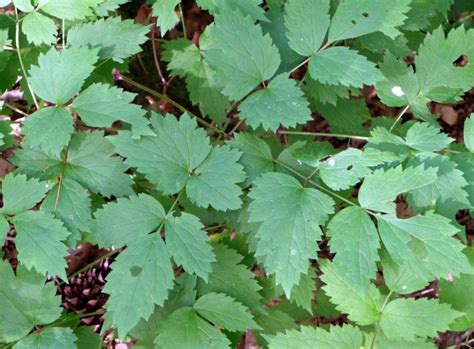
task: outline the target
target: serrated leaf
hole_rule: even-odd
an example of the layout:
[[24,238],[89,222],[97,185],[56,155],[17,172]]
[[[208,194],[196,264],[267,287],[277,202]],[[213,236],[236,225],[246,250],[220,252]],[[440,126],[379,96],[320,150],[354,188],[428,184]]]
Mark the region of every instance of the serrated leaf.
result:
[[441,304],[434,300],[422,299],[397,299],[388,303],[383,312],[380,322],[380,327],[387,338],[395,340],[414,341],[419,337],[435,337],[438,332],[442,332],[449,329],[449,324],[462,314],[461,313],[451,309],[449,305],[445,304]]
[[[166,214],[161,204],[154,198],[146,194],[141,194],[128,198],[120,198],[114,203],[108,203],[94,213],[95,219],[92,224],[92,228],[94,235],[100,246],[107,247],[112,245],[119,246],[123,246],[128,244],[140,237],[145,236],[157,229],[164,219]],[[129,233],[133,230],[133,234]]]
[[422,289],[428,285],[428,282],[424,279],[417,276],[415,271],[411,268],[409,264],[397,264],[386,251],[382,251],[381,256],[381,261],[385,283],[390,290],[399,294],[408,294]]
[[59,155],[64,148],[69,142],[74,129],[72,117],[66,109],[62,107],[48,107],[39,110],[29,116],[24,124],[22,131],[24,135],[28,138],[29,144],[33,147],[38,147],[47,153],[53,155]]
[[149,28],[135,23],[131,20],[122,20],[118,17],[112,17],[105,19],[101,19],[92,23],[83,23],[73,26],[68,32],[67,42],[70,47],[80,47],[99,48],[98,56],[103,59],[111,59],[117,62],[121,63],[127,58],[141,51],[140,45],[146,42]]
[[203,129],[198,129],[195,121],[183,114],[179,121],[173,116],[157,119],[156,137],[143,137],[139,140],[133,140],[129,132],[122,132],[117,136],[110,139],[114,144],[117,152],[127,158],[126,163],[137,168],[142,173],[165,194],[174,194],[186,187],[186,192],[190,200],[198,205],[205,208],[210,205],[219,210],[236,209],[240,207],[242,202],[240,198],[241,190],[237,184],[245,180],[245,176],[242,166],[237,163],[241,153],[226,146],[212,148]]
[[238,0],[240,1],[232,0],[197,0],[198,5],[202,8],[209,11],[213,15],[227,11],[232,10],[230,11],[239,10],[243,14],[251,17],[254,21],[258,20],[265,21],[267,20],[264,14],[264,11],[260,5],[262,4],[262,0]]
[[198,316],[192,308],[184,307],[172,313],[160,326],[158,331],[158,335],[155,340],[156,348],[161,349],[180,349],[184,348],[203,349],[215,348],[217,349],[230,348],[231,343],[223,333],[219,332],[208,323]]
[[247,175],[247,178],[243,185],[247,186],[250,185],[253,181],[261,175],[267,172],[273,172],[275,167],[272,154],[270,149],[266,142],[255,135],[250,133],[236,133],[234,139],[230,143],[232,147],[242,152],[242,155],[239,160],[239,163],[242,164]]
[[267,274],[275,274],[277,283],[282,285],[286,295],[290,296],[292,287],[299,282],[300,274],[307,273],[309,265],[309,258],[316,258],[317,242],[322,234],[319,226],[325,223],[328,217],[333,211],[334,200],[316,189],[305,188],[294,178],[284,174],[274,173],[267,173],[256,180],[249,195],[254,201],[249,205],[250,217],[249,222],[261,222],[256,235],[258,240],[257,245],[256,256],[262,258]]
[[359,180],[371,172],[367,165],[363,161],[364,154],[361,150],[353,148],[349,148],[343,151],[342,151],[331,157],[320,166],[320,177],[327,186],[335,190],[340,190],[347,189],[361,181]]
[[30,68],[28,81],[36,95],[45,100],[57,104],[63,104],[69,101],[81,88],[85,80],[92,72],[95,64],[98,59],[95,52],[86,48],[68,48],[60,52],[56,51],[53,47],[45,54],[40,54],[38,61],[38,66],[35,65]]
[[210,206],[218,210],[224,211],[238,209],[243,205],[240,196],[242,193],[240,186],[236,184],[243,182],[246,177],[242,166],[238,163],[241,153],[227,145],[213,148],[206,159],[194,170],[194,174],[189,179],[186,186],[186,192],[191,201],[197,205],[206,208]]
[[255,24],[251,18],[243,16],[239,11],[227,12],[215,16],[215,25],[207,28],[206,33],[209,41],[207,46],[201,49],[207,63],[216,71],[216,80],[218,85],[223,86],[222,93],[233,100],[239,100],[261,83],[271,78],[277,70],[280,64],[280,56],[269,35],[263,35],[261,27]]
[[41,206],[42,210],[52,213],[55,217],[61,220],[70,232],[78,234],[77,233],[88,231],[91,218],[91,200],[86,189],[84,188],[76,182],[67,178],[62,181],[60,193],[58,193],[59,188],[58,184],[53,187],[46,197]]
[[78,113],[82,121],[88,125],[94,127],[111,127],[113,122],[117,120],[121,120],[132,125],[132,132],[135,138],[144,135],[154,136],[153,132],[148,126],[149,122],[144,116],[147,111],[132,103],[136,95],[106,84],[93,84],[80,94],[71,105],[71,108]]
[[364,292],[359,291],[347,282],[340,269],[336,267],[333,263],[325,262],[321,269],[323,273],[320,278],[326,285],[322,288],[332,303],[336,305],[336,309],[349,315],[349,319],[363,326],[373,324],[379,320],[380,316],[379,310],[383,302],[381,294],[373,284],[370,284]]
[[6,238],[10,230],[10,225],[8,221],[4,215],[2,214],[0,214],[0,245],[3,246]]
[[25,336],[32,330],[35,325],[48,324],[56,320],[61,315],[61,298],[56,295],[56,287],[53,282],[45,284],[45,277],[33,271],[28,271],[21,265],[18,266],[15,275],[8,261],[0,260],[0,274],[2,281],[0,284],[0,306],[2,310],[0,313],[0,339],[4,342],[12,342],[20,339]]
[[356,207],[347,207],[337,213],[329,223],[327,233],[330,238],[329,246],[332,252],[336,253],[333,263],[350,283],[352,287],[362,292],[369,286],[371,279],[375,279],[377,270],[376,263],[379,261],[378,250],[380,246],[378,234],[375,226],[366,212],[360,208]]
[[347,100],[349,93],[349,88],[344,86],[324,84],[310,77],[309,72],[305,76],[304,84],[302,88],[307,98],[310,103],[312,109],[316,109],[316,106],[320,104],[330,104],[334,106],[338,103],[339,100]]
[[272,337],[268,336],[270,349],[285,349],[289,348],[308,349],[318,348],[319,349],[330,349],[334,348],[345,349],[358,349],[362,347],[363,339],[362,332],[356,327],[350,325],[346,325],[342,327],[336,326],[330,326],[329,331],[327,331],[321,328],[315,328],[308,326],[302,326],[299,331],[295,330],[288,331],[284,334],[280,333]]
[[474,153],[474,114],[471,114],[470,118],[466,118],[464,125],[464,143],[467,149]]
[[206,284],[203,280],[198,280],[198,290],[200,295],[213,292],[225,294],[232,297],[253,310],[261,308],[260,302],[261,296],[258,292],[261,288],[255,279],[253,274],[245,265],[241,264],[243,257],[233,250],[221,244],[214,246],[214,251],[217,261],[212,263],[212,273],[209,274],[209,280]]
[[[441,303],[449,304],[455,310],[463,312],[463,316],[457,318],[450,326],[450,330],[455,331],[464,331],[470,328],[474,325],[474,302],[472,302],[472,296],[474,293],[474,275],[462,274],[460,276],[451,281],[445,280],[440,280],[439,285],[439,298]],[[472,267],[474,264],[474,250],[472,247],[465,250],[465,253]]]
[[94,15],[90,7],[90,2],[82,0],[39,0],[38,8],[51,15],[65,20],[84,19],[89,16]]
[[202,224],[196,216],[186,213],[182,213],[180,217],[175,217],[165,220],[166,242],[169,252],[177,264],[182,266],[188,273],[197,275],[208,282],[208,276],[212,269],[211,263],[215,261],[215,257],[212,248],[208,242],[208,237]]
[[307,311],[312,315],[312,302],[315,290],[316,290],[316,271],[314,267],[310,266],[308,272],[305,274],[301,275],[301,278],[297,284],[293,288],[291,292],[290,301],[296,304]]
[[22,339],[13,346],[13,349],[28,349],[32,348],[39,349],[76,349],[77,347],[75,343],[77,339],[73,332],[70,328],[53,327],[51,328],[47,328],[38,333],[33,333]]
[[395,205],[393,202],[398,195],[434,183],[437,178],[437,171],[433,168],[424,169],[423,165],[416,167],[411,167],[403,170],[401,166],[387,170],[379,169],[366,177],[360,188],[358,198],[361,205],[365,208],[382,212],[391,213],[395,211]]
[[104,292],[110,295],[106,305],[106,321],[117,328],[119,337],[123,341],[128,332],[136,325],[141,318],[146,319],[152,314],[155,305],[162,305],[167,298],[169,290],[172,289],[174,276],[168,252],[160,234],[153,234],[135,238],[117,258],[115,262],[111,265],[112,271],[107,277]]
[[22,20],[22,31],[26,36],[28,41],[36,45],[46,44],[48,45],[52,44],[56,42],[56,38],[57,30],[56,25],[52,19],[43,15],[38,12],[31,12],[25,16]]
[[50,183],[41,182],[34,178],[29,179],[24,175],[10,173],[3,178],[2,184],[3,206],[0,210],[0,213],[11,215],[17,214],[32,208],[37,203],[42,200],[45,195],[51,187]]
[[113,146],[107,139],[103,137],[103,132],[99,131],[76,133],[72,136],[68,151],[67,165],[65,171],[65,176],[78,182],[85,187],[96,193],[101,193],[104,197],[129,195],[133,193],[131,188],[132,180],[125,172],[128,168],[119,157],[112,156],[114,152]]
[[161,36],[163,36],[170,30],[174,28],[179,21],[179,18],[175,10],[176,6],[180,3],[180,0],[155,0],[155,1],[152,7],[152,14],[157,17],[157,24],[160,28]]
[[383,76],[373,63],[368,61],[365,57],[346,47],[332,47],[319,52],[310,59],[308,69],[312,78],[321,82],[333,85],[339,85],[357,87],[361,87],[364,85],[372,85],[383,79]]
[[420,279],[429,280],[436,278],[442,278],[447,279],[449,273],[454,276],[472,271],[466,256],[462,252],[464,245],[452,236],[458,232],[457,228],[450,224],[450,220],[437,214],[427,213],[423,215],[419,215],[406,219],[400,219],[392,215],[382,215],[378,217],[378,225],[380,236],[387,250],[394,261],[400,265],[408,265],[411,269]]
[[288,31],[287,35],[290,47],[296,52],[303,56],[310,56],[317,52],[324,40],[330,21],[329,14],[330,0],[290,0],[285,7],[285,25]]
[[286,74],[282,74],[273,78],[267,87],[251,94],[239,105],[240,117],[248,122],[253,129],[257,129],[261,124],[264,130],[276,131],[278,127],[294,127],[299,124],[304,124],[311,119],[311,112],[308,107],[308,103],[301,90],[296,84],[295,80],[288,78]]
[[245,331],[251,329],[259,329],[259,327],[252,318],[251,314],[247,312],[247,308],[233,298],[221,293],[208,293],[197,300],[193,307],[197,312],[200,315],[212,323],[222,328],[232,332],[239,331]]
[[98,348],[101,344],[102,340],[100,335],[94,332],[94,330],[90,327],[80,326],[74,330],[74,334],[77,338],[76,344],[78,349],[83,349]]
[[405,14],[410,10],[410,6],[411,0],[396,0],[389,3],[383,0],[361,0],[356,2],[343,2],[339,4],[334,15],[331,20],[331,24],[328,35],[328,41],[331,42],[353,38],[377,31],[381,31],[392,39],[401,34],[397,27],[401,27],[406,18]]
[[428,123],[416,123],[408,130],[405,141],[408,146],[414,149],[421,151],[431,152],[441,150],[447,148],[452,141],[453,143],[453,139],[449,137],[445,133],[441,132],[438,128]]
[[320,161],[328,156],[333,154],[336,152],[333,146],[328,142],[321,142],[316,141],[312,142],[308,142],[294,151],[292,154],[295,160],[299,161],[309,166],[314,167],[320,165]]
[[67,280],[65,269],[67,265],[65,258],[68,254],[67,247],[62,241],[66,240],[70,234],[61,221],[57,220],[54,216],[48,213],[40,211],[28,211],[16,215],[12,220],[17,233],[15,241],[18,252],[18,258],[24,266],[30,270],[33,268],[44,275],[57,276],[64,280]]

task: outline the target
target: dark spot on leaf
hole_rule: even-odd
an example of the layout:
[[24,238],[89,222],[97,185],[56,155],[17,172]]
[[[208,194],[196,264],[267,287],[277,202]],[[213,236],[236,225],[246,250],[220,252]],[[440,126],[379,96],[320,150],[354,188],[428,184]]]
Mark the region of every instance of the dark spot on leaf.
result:
[[351,165],[347,167],[348,172],[349,171],[352,170],[353,166],[354,165]]
[[368,18],[369,17],[369,13],[365,12],[363,12],[362,15],[363,17]]
[[352,20],[352,22],[351,20],[352,24],[355,24],[353,25],[357,24],[356,20]]
[[135,277],[139,275],[142,271],[142,268],[137,266],[134,266],[130,268],[130,272],[133,277]]
[[457,67],[464,67],[468,65],[469,61],[469,59],[467,55],[460,55],[453,63],[453,65]]

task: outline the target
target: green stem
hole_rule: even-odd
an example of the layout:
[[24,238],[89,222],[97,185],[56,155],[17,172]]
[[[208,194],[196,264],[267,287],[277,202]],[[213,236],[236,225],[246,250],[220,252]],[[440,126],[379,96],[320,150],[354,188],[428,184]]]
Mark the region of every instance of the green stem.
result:
[[308,57],[295,67],[293,69],[289,71],[289,74],[291,74],[297,70],[301,67],[308,63],[311,58],[311,57],[312,56]]
[[181,3],[178,6],[178,8],[181,20],[183,31],[184,38],[188,39],[187,38],[187,32],[185,23],[185,19],[183,13]]
[[410,106],[408,104],[399,114],[396,119],[392,125],[389,130],[391,132],[403,116],[406,113]]
[[171,213],[173,212],[173,211],[176,207],[184,191],[184,189],[180,191],[177,196],[170,208],[161,222],[157,230],[157,231],[160,235],[160,233],[166,221],[166,217]]
[[233,134],[239,127],[244,121],[243,119],[240,119],[232,129],[229,134]]
[[[114,251],[109,251],[109,252],[105,254],[88,264],[82,268],[73,273],[68,276],[68,279],[74,278],[76,276],[89,269],[93,267],[97,264],[118,252],[117,250],[112,250]],[[64,283],[63,281],[61,284]]]
[[134,86],[146,92],[167,102],[175,107],[182,112],[185,113],[194,118],[202,125],[213,130],[218,133],[226,135],[224,134],[226,133],[215,126],[209,123],[175,101],[168,97],[131,79],[125,76],[122,76],[122,80],[133,86]]
[[390,291],[384,301],[380,309],[380,316],[378,321],[377,322],[375,330],[374,335],[372,338],[369,348],[369,349],[373,349],[375,344],[376,338],[380,330],[380,322],[385,308],[388,303],[389,300],[393,293],[393,291]]
[[291,135],[312,136],[332,137],[337,138],[347,138],[368,141],[368,137],[352,135],[345,134],[327,133],[314,132],[296,131],[281,131],[278,133],[283,134]]
[[33,90],[31,86],[28,81],[26,70],[21,54],[20,41],[20,21],[17,8],[16,7],[14,8],[16,21],[15,34],[15,41],[17,53],[18,58],[25,82],[27,86],[32,97],[32,98],[37,110],[39,110],[40,109]]

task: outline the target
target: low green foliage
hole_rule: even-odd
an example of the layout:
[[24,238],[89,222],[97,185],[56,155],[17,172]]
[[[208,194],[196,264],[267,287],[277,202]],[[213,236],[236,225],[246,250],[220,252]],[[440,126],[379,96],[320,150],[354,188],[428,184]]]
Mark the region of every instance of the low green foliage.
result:
[[[208,11],[213,23],[186,29],[187,2],[176,0],[147,0],[151,16],[142,24],[117,16],[126,0],[0,0],[0,30],[0,94],[19,84],[25,103],[0,102],[1,112],[12,119],[0,121],[0,150],[14,170],[1,179],[0,239],[16,245],[18,264],[0,260],[0,348],[88,348],[99,345],[99,335],[77,324],[82,315],[66,313],[55,285],[68,282],[67,265],[68,251],[84,241],[117,252],[102,291],[108,295],[101,332],[143,348],[233,348],[252,335],[262,348],[432,348],[437,332],[464,331],[474,327],[474,253],[464,227],[457,222],[457,215],[474,213],[474,116],[460,114],[456,130],[448,135],[430,103],[457,104],[474,85],[474,31],[466,13],[473,9],[469,0],[345,0],[196,0],[192,11]],[[143,63],[142,49],[154,51],[161,86],[135,82],[130,72]],[[439,300],[409,296],[432,283],[439,284]],[[311,132],[316,112],[327,121],[328,132]],[[381,101],[383,112],[366,104],[367,91]],[[332,319],[345,325],[321,325]],[[152,98],[160,100],[158,110]]]

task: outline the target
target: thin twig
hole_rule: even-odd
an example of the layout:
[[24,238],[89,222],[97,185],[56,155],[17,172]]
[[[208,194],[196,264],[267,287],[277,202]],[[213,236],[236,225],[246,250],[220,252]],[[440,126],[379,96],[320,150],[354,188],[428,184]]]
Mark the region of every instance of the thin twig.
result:
[[24,116],[27,117],[30,115],[25,112],[6,102],[4,102],[4,106],[5,106],[18,113],[19,114]]
[[133,80],[125,76],[122,76],[121,79],[129,84],[138,88],[169,103],[181,111],[181,112],[186,113],[191,117],[195,118],[198,123],[211,129],[218,133],[225,135],[225,132],[217,127],[209,123],[186,108],[170,98],[170,97],[164,95]]
[[65,171],[67,164],[68,150],[68,146],[66,146],[64,153],[64,159],[63,157],[62,167],[58,182],[58,190],[56,194],[55,202],[54,207],[54,213],[56,213],[58,206],[62,188],[62,186],[64,179]]
[[187,32],[186,27],[185,20],[182,9],[181,2],[178,6],[179,13],[181,18],[181,20],[183,31],[184,38],[187,39]]
[[391,132],[394,128],[396,125],[407,111],[408,110],[410,106],[408,104],[399,114],[396,119],[392,125],[389,130]]
[[158,57],[157,52],[156,44],[155,40],[153,40],[155,38],[156,24],[156,18],[153,19],[152,31],[151,35],[152,35],[152,42],[151,40],[152,46],[152,50],[154,63],[162,84],[163,86],[163,95],[166,95],[168,82],[167,81],[164,76],[160,66]]

